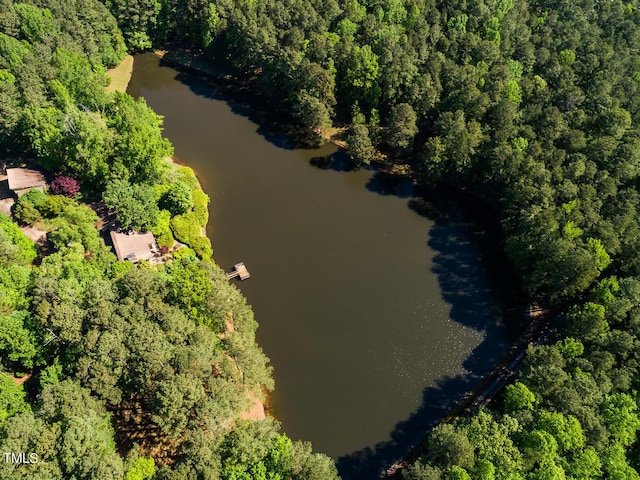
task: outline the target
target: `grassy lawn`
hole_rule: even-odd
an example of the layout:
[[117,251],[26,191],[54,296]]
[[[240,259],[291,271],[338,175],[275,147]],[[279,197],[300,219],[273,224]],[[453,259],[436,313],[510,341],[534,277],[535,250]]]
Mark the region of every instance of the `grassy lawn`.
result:
[[134,59],[132,55],[128,55],[119,65],[111,69],[106,72],[111,81],[109,85],[105,88],[109,92],[120,91],[125,92],[126,90],[132,74]]

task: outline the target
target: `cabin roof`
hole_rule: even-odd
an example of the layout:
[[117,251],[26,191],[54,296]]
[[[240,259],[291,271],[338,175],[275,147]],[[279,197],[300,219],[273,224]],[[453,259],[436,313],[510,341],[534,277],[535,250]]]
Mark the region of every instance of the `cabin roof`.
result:
[[117,256],[120,261],[128,260],[135,262],[142,259],[151,260],[155,255],[156,247],[155,238],[151,232],[141,233],[124,233],[113,230],[109,233]]
[[9,190],[15,191],[46,186],[46,181],[42,173],[38,170],[26,168],[10,168],[6,170],[8,181]]

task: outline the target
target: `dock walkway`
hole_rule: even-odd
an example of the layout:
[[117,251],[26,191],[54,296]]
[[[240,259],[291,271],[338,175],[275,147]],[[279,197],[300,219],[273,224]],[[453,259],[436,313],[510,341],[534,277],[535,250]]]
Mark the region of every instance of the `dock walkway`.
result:
[[240,262],[240,263],[234,265],[234,270],[230,273],[228,274],[228,278],[231,279],[238,277],[241,279],[239,280],[244,280],[250,277],[250,274],[247,269],[244,263]]

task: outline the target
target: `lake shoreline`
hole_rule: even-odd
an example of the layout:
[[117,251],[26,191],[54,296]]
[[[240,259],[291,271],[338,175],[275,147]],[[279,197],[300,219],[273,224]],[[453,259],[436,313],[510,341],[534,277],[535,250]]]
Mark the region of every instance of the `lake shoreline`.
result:
[[134,64],[134,55],[128,54],[118,65],[105,71],[106,75],[109,79],[109,84],[104,88],[108,93],[112,93],[116,91],[125,92],[132,77]]
[[[110,82],[105,88],[107,92],[112,93],[116,91],[125,92],[132,78],[134,65],[134,55],[127,55],[118,65],[106,72]],[[239,414],[239,418],[246,420],[250,420],[261,421],[266,419],[266,411],[267,395],[263,390],[259,388],[259,392],[247,391],[247,396],[250,406]],[[164,159],[169,165],[171,170],[183,167],[189,168],[193,171],[197,181],[197,188],[204,193],[201,182],[195,170],[189,166],[180,163],[175,156],[171,156]],[[167,51],[157,50],[153,53],[162,58],[167,54]],[[205,225],[201,231],[201,236],[207,237],[207,226]]]
[[[167,51],[156,53],[157,57],[162,58],[162,63],[175,67],[179,71],[189,72],[189,74],[196,73],[196,79],[198,76],[205,77],[206,81],[193,92],[197,95],[224,101],[232,107],[231,110],[235,113],[248,118],[252,122],[256,123],[256,116],[261,119],[269,118],[275,114],[271,111],[255,113],[258,110],[265,109],[265,97],[258,94],[260,93],[247,92],[247,82],[239,84],[234,83],[234,78],[226,74],[214,73],[214,77],[210,76],[193,62],[188,65],[176,65],[176,58],[170,58]],[[256,101],[260,103],[251,103],[251,108],[249,113],[241,108],[239,112],[236,108],[238,96],[245,102],[242,106],[250,101]],[[376,190],[374,185],[372,191],[385,195],[393,195],[393,192],[385,192]],[[454,186],[450,186],[452,190],[460,191],[460,189],[468,195],[472,194],[468,190],[456,188]],[[410,173],[401,176],[405,179],[409,178],[415,185],[415,182]],[[178,73],[178,82],[187,82],[187,77],[180,78],[180,73]],[[210,95],[204,91],[209,85],[213,90]],[[468,392],[472,392],[479,387],[475,387],[468,390]],[[377,173],[383,173],[382,169],[376,168]],[[400,178],[400,175],[396,173],[394,177]],[[271,121],[266,122],[270,127]],[[285,136],[288,129],[284,129]],[[263,127],[258,119],[259,126]],[[251,86],[255,88],[255,82]],[[279,115],[281,119],[285,117]],[[266,139],[271,141],[271,137]],[[485,209],[490,213],[490,209]],[[330,165],[329,169],[333,169]],[[450,409],[453,410],[454,406]]]

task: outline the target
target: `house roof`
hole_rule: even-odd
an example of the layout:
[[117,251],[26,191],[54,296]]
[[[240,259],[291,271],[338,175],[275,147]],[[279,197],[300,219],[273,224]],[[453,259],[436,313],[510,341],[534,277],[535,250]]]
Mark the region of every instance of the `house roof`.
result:
[[46,186],[46,181],[42,173],[37,170],[25,168],[10,168],[6,170],[9,188],[14,191]]
[[141,259],[149,260],[155,256],[155,238],[152,233],[148,232],[144,233],[124,233],[111,230],[110,235],[117,256],[120,261],[128,260],[135,262]]

